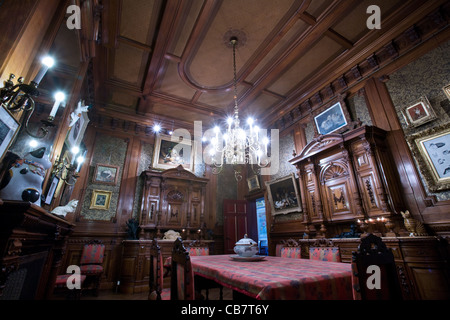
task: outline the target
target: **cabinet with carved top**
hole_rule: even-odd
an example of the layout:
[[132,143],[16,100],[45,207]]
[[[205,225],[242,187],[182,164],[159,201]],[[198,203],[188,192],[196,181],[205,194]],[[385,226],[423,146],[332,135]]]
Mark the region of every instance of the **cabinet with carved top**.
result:
[[395,193],[398,183],[394,175],[390,175],[393,166],[385,145],[386,132],[376,127],[362,126],[342,134],[331,134],[318,136],[305,147],[300,154],[288,161],[297,168],[302,201],[305,214],[303,223],[307,225],[306,231],[312,225],[319,224],[323,236],[327,236],[327,228],[333,224],[369,218],[388,217],[403,209],[401,196]]
[[182,238],[189,238],[190,233],[197,233],[203,227],[204,219],[206,188],[208,179],[198,177],[180,166],[179,167],[163,171],[151,170],[147,170],[142,173],[144,180],[144,185],[142,193],[142,199],[140,215],[140,228],[144,231],[140,238],[151,239],[154,237],[161,237],[164,232],[171,229],[179,232],[188,233]]

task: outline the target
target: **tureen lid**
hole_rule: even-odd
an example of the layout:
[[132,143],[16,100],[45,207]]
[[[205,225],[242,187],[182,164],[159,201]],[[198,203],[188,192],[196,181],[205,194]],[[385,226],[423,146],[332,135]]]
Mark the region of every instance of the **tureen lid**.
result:
[[240,239],[237,243],[236,241],[236,245],[256,245],[256,242],[250,238],[249,239],[246,233],[244,236],[244,238]]

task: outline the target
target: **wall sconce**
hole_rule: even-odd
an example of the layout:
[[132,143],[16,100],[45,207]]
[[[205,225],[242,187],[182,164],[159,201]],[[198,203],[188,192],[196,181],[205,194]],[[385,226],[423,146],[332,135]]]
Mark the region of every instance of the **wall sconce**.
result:
[[78,173],[81,167],[81,164],[85,161],[84,155],[79,155],[81,156],[76,157],[79,152],[80,151],[78,147],[74,147],[71,151],[73,155],[73,159],[72,163],[67,162],[66,159],[57,158],[53,166],[52,173],[59,178],[64,181],[65,184],[72,186],[76,183],[77,178],[79,177]]
[[38,130],[38,134],[33,134],[29,131],[28,126],[29,121],[35,109],[35,104],[33,97],[39,96],[39,91],[37,88],[40,82],[46,73],[54,64],[54,59],[48,56],[42,59],[42,66],[35,78],[28,84],[23,83],[23,77],[18,78],[17,84],[14,84],[15,75],[11,73],[8,80],[5,81],[4,87],[0,89],[0,102],[10,111],[14,113],[18,112],[22,110],[25,112],[29,112],[28,116],[25,121],[25,128],[27,133],[34,138],[41,139],[45,137],[48,133],[48,128],[56,126],[53,122],[57,110],[60,104],[64,99],[62,101],[60,95],[55,99],[55,103],[47,120],[41,120],[42,124]]

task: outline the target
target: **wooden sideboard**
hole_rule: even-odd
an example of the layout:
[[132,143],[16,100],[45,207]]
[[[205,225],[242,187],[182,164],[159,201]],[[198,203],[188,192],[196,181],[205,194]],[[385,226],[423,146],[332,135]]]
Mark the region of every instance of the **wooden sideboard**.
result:
[[144,183],[139,221],[141,230],[140,238],[153,239],[154,237],[161,238],[164,231],[171,230],[182,231],[188,234],[185,238],[189,238],[189,234],[201,232],[204,224],[206,188],[209,179],[201,178],[186,170],[181,165],[176,168],[170,169],[163,171],[151,170],[147,170],[142,173],[144,179]]
[[0,261],[0,300],[38,300],[51,298],[56,278],[65,249],[68,236],[73,232],[74,225],[63,219],[52,214],[38,206],[28,202],[0,200],[0,248],[1,252]]
[[[132,294],[144,292],[149,290],[150,253],[150,247],[152,243],[152,240],[124,240],[122,243],[122,255],[120,271],[120,281],[119,290],[121,293]],[[158,244],[160,245],[163,258],[163,261],[172,254],[172,251],[174,240],[158,240]],[[211,253],[215,253],[214,240],[202,240],[203,243],[208,243]],[[194,240],[183,240],[184,245],[187,246]],[[169,284],[169,282],[165,282],[165,286]]]
[[[446,300],[450,299],[450,275],[449,244],[447,240],[439,237],[424,236],[426,237],[382,237],[383,241],[392,251],[394,255],[397,271],[402,290],[403,298],[407,300]],[[352,252],[357,250],[360,242],[360,238],[338,238],[334,239],[327,239],[332,241],[333,245],[340,248],[342,262],[347,263],[351,263]],[[300,239],[298,241],[301,246],[302,258],[309,258],[309,248],[317,239]]]
[[300,154],[288,161],[297,168],[304,218],[305,233],[321,229],[317,236],[330,237],[340,233],[341,229],[338,224],[355,223],[357,219],[382,218],[388,219],[405,210],[402,197],[399,193],[399,183],[393,162],[386,145],[386,132],[376,127],[368,126],[362,126],[342,134],[331,134],[318,136],[305,147]]

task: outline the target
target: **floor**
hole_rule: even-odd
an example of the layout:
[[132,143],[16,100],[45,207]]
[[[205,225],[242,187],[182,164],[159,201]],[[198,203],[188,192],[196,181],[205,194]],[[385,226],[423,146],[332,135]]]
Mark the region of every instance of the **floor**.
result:
[[[128,294],[118,293],[111,290],[101,290],[96,298],[91,291],[84,291],[80,299],[81,300],[148,300],[148,292],[139,293],[133,294]],[[209,300],[219,300],[220,295],[219,294],[219,289],[209,289],[209,297],[208,295]],[[227,288],[223,288],[223,300],[232,300],[233,298],[232,290]],[[64,296],[59,295],[55,295],[53,299],[58,300],[64,299]],[[202,295],[205,296],[205,291],[202,291]]]

